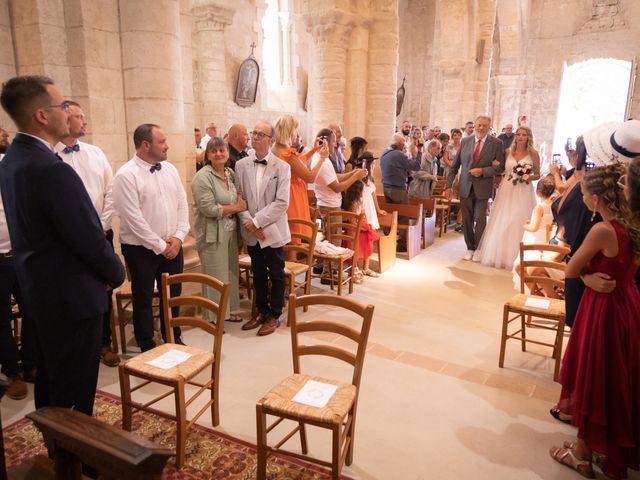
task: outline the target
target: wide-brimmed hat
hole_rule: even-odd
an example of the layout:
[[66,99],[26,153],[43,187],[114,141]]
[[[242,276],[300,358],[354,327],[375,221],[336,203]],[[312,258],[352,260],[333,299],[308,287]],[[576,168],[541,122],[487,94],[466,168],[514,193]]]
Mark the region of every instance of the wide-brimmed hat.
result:
[[362,153],[356,158],[359,160],[365,161],[369,162],[374,160],[378,158],[379,157],[374,157],[374,155],[370,152],[366,151]]
[[629,120],[623,123],[617,122],[606,123],[588,131],[583,136],[585,145],[590,159],[597,165],[606,165],[616,163],[628,163],[636,157],[640,156],[640,120]]

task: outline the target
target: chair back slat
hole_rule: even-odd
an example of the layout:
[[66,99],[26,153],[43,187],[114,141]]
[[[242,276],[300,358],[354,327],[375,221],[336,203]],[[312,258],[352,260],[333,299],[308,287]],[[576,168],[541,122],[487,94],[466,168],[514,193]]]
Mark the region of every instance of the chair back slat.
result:
[[[374,310],[374,305],[364,305],[349,299],[326,294],[318,295],[308,295],[297,297],[292,294],[289,298],[289,318],[291,329],[292,350],[294,373],[300,373],[300,356],[305,355],[316,355],[332,357],[350,364],[354,367],[352,381],[353,386],[359,387],[361,377],[364,358]],[[359,329],[345,326],[342,322],[326,320],[306,322],[297,322],[296,309],[307,306],[334,306],[348,310],[362,318]],[[310,331],[330,331],[348,337],[356,343],[355,353],[346,349],[335,345],[315,344],[300,345],[299,334]],[[333,323],[333,327],[328,325]]]
[[[551,258],[555,255],[557,257],[562,258],[570,252],[569,248],[561,245],[539,244],[525,244],[521,241],[519,254],[520,264],[520,291],[524,294],[526,285],[548,285],[562,289],[564,286],[564,280],[532,274],[528,273],[528,268],[539,268],[552,269],[557,271],[560,277],[564,278],[565,264],[559,261],[547,260],[543,258]],[[539,253],[539,258],[535,259],[525,259],[525,252],[535,252]]]
[[293,218],[289,218],[288,221],[290,225],[301,225],[308,228],[308,233],[291,231],[291,237],[292,239],[296,238],[300,240],[300,243],[291,243],[284,246],[284,252],[290,251],[302,254],[304,257],[304,262],[299,262],[305,264],[311,267],[313,264],[313,255],[317,236],[318,226],[315,221],[309,221],[305,219]]

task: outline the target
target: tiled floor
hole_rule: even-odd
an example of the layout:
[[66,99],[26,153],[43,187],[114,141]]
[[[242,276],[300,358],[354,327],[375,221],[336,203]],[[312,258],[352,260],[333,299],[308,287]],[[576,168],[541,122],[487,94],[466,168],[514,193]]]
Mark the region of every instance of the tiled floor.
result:
[[[548,349],[531,347],[533,353],[522,353],[516,341],[508,345],[504,370],[497,367],[503,302],[514,293],[510,273],[463,261],[464,245],[461,234],[450,232],[410,262],[402,261],[379,278],[366,278],[364,285],[357,285],[352,299],[375,305],[374,319],[364,368],[356,431],[354,463],[344,472],[360,479],[552,479],[579,478],[576,474],[552,461],[547,454],[549,446],[573,437],[575,430],[552,419],[547,412],[559,393],[559,386],[551,381],[553,365]],[[269,388],[291,372],[289,329],[281,328],[273,335],[262,338],[241,330],[239,324],[227,324],[223,345],[223,361],[221,369],[221,423],[218,429],[249,441],[255,442],[255,403]],[[2,415],[5,425],[33,410],[32,391],[28,401],[2,401]],[[119,395],[117,371],[103,366],[100,373],[99,388]],[[319,456],[328,456],[328,440],[325,434],[310,435],[310,450]],[[185,334],[186,344],[206,347],[211,343],[201,334],[191,331]],[[325,312],[312,308],[303,318],[319,317]],[[321,340],[327,342],[340,341],[333,335],[325,335]],[[330,375],[340,375],[342,369],[330,369]],[[205,414],[198,422],[211,426]],[[171,398],[165,400],[166,408],[171,408]]]

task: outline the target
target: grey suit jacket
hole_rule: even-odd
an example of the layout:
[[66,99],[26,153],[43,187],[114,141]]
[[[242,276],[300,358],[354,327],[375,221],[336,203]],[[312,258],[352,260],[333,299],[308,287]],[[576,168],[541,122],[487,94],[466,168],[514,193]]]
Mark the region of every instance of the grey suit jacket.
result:
[[277,240],[269,246],[274,248],[281,247],[291,240],[287,214],[289,203],[291,171],[289,165],[270,152],[267,158],[267,163],[262,181],[260,192],[256,192],[256,170],[263,167],[254,163],[256,157],[253,151],[250,155],[238,161],[235,166],[236,178],[235,182],[238,192],[247,200],[248,210],[239,213],[241,224],[241,234],[243,239],[248,245],[253,246],[258,242],[257,238],[243,227],[243,222],[248,219],[254,219],[263,230],[268,230],[265,234]]
[[[473,155],[475,148],[475,143],[476,137],[472,136],[462,139],[460,148],[457,154],[447,177],[447,187],[451,187],[459,169],[460,171],[460,181],[459,185],[460,197],[464,198],[469,197],[472,185],[476,198],[481,199],[486,199],[490,198],[493,190],[493,178],[498,175],[504,172],[505,166],[505,162],[503,146],[502,142],[496,138],[488,135],[475,165],[473,162]],[[482,168],[483,172],[482,176],[478,177],[473,176],[468,172],[473,168]],[[492,162],[497,159],[500,163],[498,167],[493,167]]]

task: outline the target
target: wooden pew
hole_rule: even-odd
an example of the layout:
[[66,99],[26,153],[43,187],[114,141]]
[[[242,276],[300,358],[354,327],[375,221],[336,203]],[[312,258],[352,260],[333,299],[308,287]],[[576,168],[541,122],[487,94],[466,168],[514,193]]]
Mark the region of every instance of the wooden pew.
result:
[[382,215],[378,216],[379,223],[381,227],[389,228],[389,233],[385,235],[382,231],[378,231],[379,239],[375,241],[375,247],[378,254],[378,273],[382,273],[394,266],[396,262],[397,242],[398,213],[395,211],[383,216]]
[[421,223],[422,227],[422,247],[423,249],[433,244],[435,239],[436,221],[436,216],[435,199],[423,199],[415,197],[409,197],[409,203],[413,205],[422,205],[423,209],[423,218]]
[[79,412],[75,410],[57,407],[44,407],[27,415],[42,432],[45,444],[53,456],[53,461],[41,455],[9,471],[9,479],[53,479],[82,480],[81,463],[91,466],[100,474],[100,478],[107,480],[159,480],[169,458],[174,454],[172,450],[163,447]]
[[[378,195],[378,201],[380,208],[390,213],[394,211],[398,213],[398,230],[405,232],[407,251],[407,259],[409,260],[420,253],[421,243],[421,226],[423,214],[423,209],[422,205],[411,205],[386,203],[384,195]],[[400,217],[405,217],[409,219],[409,224],[401,223]]]

